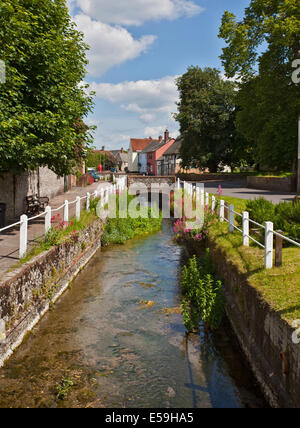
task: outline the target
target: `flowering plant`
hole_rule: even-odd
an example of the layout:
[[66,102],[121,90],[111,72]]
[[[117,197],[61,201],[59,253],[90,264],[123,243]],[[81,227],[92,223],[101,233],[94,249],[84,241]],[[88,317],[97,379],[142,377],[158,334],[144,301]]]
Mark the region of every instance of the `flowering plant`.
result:
[[204,237],[204,235],[203,230],[195,229],[189,229],[187,220],[184,216],[182,219],[178,219],[175,223],[173,229],[173,230],[175,234],[174,240],[179,243],[185,242],[186,241],[193,240],[197,242],[199,242],[203,241]]

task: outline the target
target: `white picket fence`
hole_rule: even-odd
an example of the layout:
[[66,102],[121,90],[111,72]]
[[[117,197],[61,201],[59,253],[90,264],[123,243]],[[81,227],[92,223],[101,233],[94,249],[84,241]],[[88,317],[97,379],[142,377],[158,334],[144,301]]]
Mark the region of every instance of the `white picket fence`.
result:
[[126,186],[125,179],[124,181],[122,176],[115,184],[97,191],[92,194],[88,192],[84,197],[77,196],[75,200],[70,202],[67,199],[62,206],[54,209],[50,206],[46,207],[45,211],[35,216],[30,218],[26,215],[22,215],[19,222],[13,224],[0,229],[0,233],[13,229],[19,226],[20,227],[19,246],[19,258],[21,259],[26,256],[28,248],[28,231],[29,223],[44,217],[45,221],[44,226],[45,224],[44,233],[46,237],[52,226],[51,220],[52,220],[54,214],[62,210],[63,210],[63,221],[67,224],[69,221],[69,210],[70,206],[75,205],[75,215],[77,220],[80,220],[82,207],[81,208],[82,201],[86,201],[86,210],[89,211],[92,198],[100,198],[102,208],[109,200],[110,195],[118,193],[117,191],[121,192],[125,190]]
[[[229,228],[228,230],[230,234],[236,231],[242,234],[243,246],[249,247],[250,244],[250,240],[259,246],[264,249],[265,254],[264,259],[264,264],[266,269],[273,269],[274,249],[274,237],[277,236],[295,246],[300,248],[300,243],[281,234],[275,231],[273,222],[264,221],[264,225],[256,222],[249,218],[249,213],[245,211],[242,213],[236,212],[233,205],[228,206],[228,220],[225,216],[225,201],[220,199],[219,218],[220,222],[228,222]],[[201,188],[194,187],[192,183],[183,182],[183,187],[186,192],[192,196],[200,199],[201,205],[211,209],[212,213],[216,213],[217,198],[213,194],[212,196]],[[250,235],[250,226],[251,224],[264,230],[265,237],[264,241],[264,245]],[[235,223],[236,215],[242,219],[242,229],[238,228]],[[177,188],[181,189],[181,182],[178,178],[177,184]]]

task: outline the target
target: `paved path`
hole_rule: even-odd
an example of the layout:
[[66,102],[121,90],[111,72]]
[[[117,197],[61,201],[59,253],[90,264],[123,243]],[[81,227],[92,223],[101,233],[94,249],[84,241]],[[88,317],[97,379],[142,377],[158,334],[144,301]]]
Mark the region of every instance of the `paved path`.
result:
[[274,203],[278,203],[284,201],[292,201],[296,195],[296,193],[291,193],[275,192],[263,190],[251,189],[245,187],[245,183],[241,182],[209,182],[205,181],[205,191],[211,193],[217,193],[219,184],[221,185],[223,190],[223,195],[228,196],[235,197],[243,199],[250,199],[252,200],[262,196],[266,199]]
[[[17,227],[0,233],[0,283],[5,272],[19,261],[19,227]],[[71,202],[75,200],[77,196],[83,197],[88,192],[92,194],[97,190],[110,185],[107,183],[95,183],[85,188],[80,188],[76,187],[68,192],[51,199],[49,204],[52,209],[58,208],[64,204],[65,200]],[[29,249],[34,245],[36,240],[44,236],[45,224],[44,216],[32,222],[29,222],[28,233],[28,245]],[[71,218],[75,216],[75,204],[70,206],[69,211],[69,217]],[[63,208],[59,212],[63,219]],[[81,204],[85,204],[83,200]]]

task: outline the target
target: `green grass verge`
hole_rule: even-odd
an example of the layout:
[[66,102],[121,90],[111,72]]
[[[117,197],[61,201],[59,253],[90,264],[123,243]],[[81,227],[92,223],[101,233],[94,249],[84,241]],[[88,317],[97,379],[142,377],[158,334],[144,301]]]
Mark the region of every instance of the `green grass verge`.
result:
[[272,308],[281,314],[282,318],[289,322],[300,319],[300,252],[298,248],[287,248],[283,249],[283,267],[269,270],[264,270],[264,251],[252,244],[249,248],[242,246],[242,239],[241,234],[237,233],[229,234],[227,224],[216,222],[210,225],[209,236],[222,251],[226,258],[226,263],[232,263],[237,266],[240,273],[246,274],[250,284],[257,289]]

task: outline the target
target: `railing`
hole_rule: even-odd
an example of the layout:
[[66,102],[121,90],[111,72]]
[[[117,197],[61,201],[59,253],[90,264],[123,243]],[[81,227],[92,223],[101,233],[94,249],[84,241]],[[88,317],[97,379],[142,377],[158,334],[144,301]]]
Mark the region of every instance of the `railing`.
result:
[[0,229],[0,233],[13,229],[20,226],[19,247],[19,258],[21,259],[26,256],[28,247],[28,229],[29,223],[44,217],[45,228],[44,233],[46,237],[52,226],[51,225],[52,215],[57,212],[64,210],[63,219],[66,224],[69,222],[69,210],[70,206],[75,205],[75,215],[77,220],[80,220],[81,216],[81,204],[84,199],[86,202],[86,210],[90,212],[90,204],[92,198],[96,199],[99,198],[102,207],[108,203],[110,195],[118,193],[116,191],[122,192],[126,187],[125,181],[123,177],[117,180],[117,184],[104,188],[99,191],[95,191],[93,194],[87,193],[84,197],[77,196],[75,200],[70,202],[67,200],[60,207],[52,209],[50,205],[46,207],[45,211],[40,214],[30,218],[26,215],[22,215],[19,222],[13,224]]
[[[249,218],[249,214],[246,210],[242,213],[236,212],[233,204],[226,208],[224,200],[220,200],[219,217],[220,222],[227,222],[229,227],[229,233],[236,231],[242,234],[243,246],[250,247],[250,240],[263,249],[265,254],[264,259],[264,265],[266,269],[272,269],[274,261],[274,237],[276,237],[275,267],[280,267],[282,264],[282,245],[284,240],[297,247],[300,248],[300,243],[286,236],[280,231],[274,231],[274,226],[273,222],[264,221],[264,225],[256,222]],[[212,196],[203,189],[197,187],[195,188],[191,183],[183,182],[183,187],[185,191],[193,197],[195,197],[201,201],[201,205],[211,209],[212,213],[215,213],[217,200],[215,196]],[[250,235],[250,224],[252,224],[263,230],[264,230],[264,244],[263,244]],[[235,222],[236,216],[240,217],[242,220],[242,229],[236,226]],[[178,179],[177,184],[178,189],[182,188],[181,184],[181,180]],[[228,220],[225,215],[225,207],[228,211]]]

